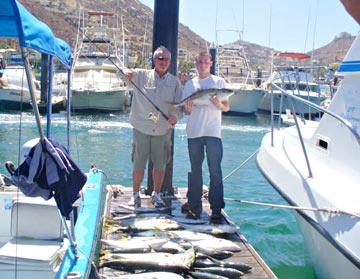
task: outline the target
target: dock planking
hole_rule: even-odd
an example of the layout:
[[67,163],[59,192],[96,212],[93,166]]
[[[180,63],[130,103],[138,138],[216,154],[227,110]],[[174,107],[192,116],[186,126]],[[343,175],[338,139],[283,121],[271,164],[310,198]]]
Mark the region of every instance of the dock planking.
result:
[[[249,265],[252,268],[239,278],[254,279],[276,279],[276,276],[256,251],[241,232],[241,228],[234,233],[221,236],[219,237],[231,240],[241,248],[241,252],[234,252],[231,257],[223,260]],[[132,193],[132,188],[115,185],[115,186],[107,186],[107,195],[105,209],[105,216],[112,219],[114,211],[120,212],[125,215],[134,213],[133,208],[128,206],[128,201],[130,200]],[[186,202],[186,192],[187,188],[176,188],[174,196],[169,196],[163,197],[167,207],[165,210],[157,212],[159,217],[170,214],[172,217],[181,219],[185,217],[185,214],[181,213],[181,205]],[[203,211],[200,219],[204,221],[204,225],[209,225],[210,214],[211,210],[208,202],[204,197],[203,202]],[[108,278],[119,276],[123,272],[108,268],[100,268],[99,273]],[[142,199],[142,208],[150,209],[155,207],[152,204],[149,196],[141,195]],[[224,210],[223,212],[224,218],[223,224],[233,225],[236,226],[231,220]],[[102,237],[104,239],[114,239],[114,234],[107,234],[104,229]],[[195,226],[202,226],[199,224]]]

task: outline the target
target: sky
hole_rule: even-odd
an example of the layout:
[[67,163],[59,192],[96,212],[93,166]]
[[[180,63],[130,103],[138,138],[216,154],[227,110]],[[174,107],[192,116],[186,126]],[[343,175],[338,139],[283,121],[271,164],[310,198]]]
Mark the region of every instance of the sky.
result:
[[[179,0],[179,22],[187,26],[194,32],[208,41],[220,45],[238,40],[240,38],[248,42],[272,48],[278,51],[287,52],[307,52],[321,47],[329,43],[342,32],[346,32],[356,36],[360,30],[360,26],[345,10],[340,0]],[[153,9],[155,0],[141,0],[139,1]]]

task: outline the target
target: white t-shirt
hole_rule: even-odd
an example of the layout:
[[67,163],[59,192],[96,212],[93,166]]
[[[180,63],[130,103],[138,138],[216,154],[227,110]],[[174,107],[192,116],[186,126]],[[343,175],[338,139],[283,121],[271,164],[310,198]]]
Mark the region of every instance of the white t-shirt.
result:
[[[222,111],[217,108],[213,103],[209,102],[209,104],[205,105],[194,105],[191,113],[189,116],[186,129],[188,138],[196,138],[206,136],[221,138],[221,131]],[[201,89],[218,88],[226,88],[227,85],[224,79],[214,75],[210,75],[209,77],[202,79],[196,77],[186,82],[183,92],[183,99],[189,96],[197,91]]]

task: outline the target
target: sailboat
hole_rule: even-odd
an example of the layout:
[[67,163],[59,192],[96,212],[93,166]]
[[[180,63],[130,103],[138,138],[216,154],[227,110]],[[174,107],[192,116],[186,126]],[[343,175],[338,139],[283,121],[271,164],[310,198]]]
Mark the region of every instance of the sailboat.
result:
[[[257,165],[264,176],[271,184],[293,208],[317,277],[326,279],[345,278],[351,279],[360,278],[360,245],[359,241],[360,229],[360,190],[359,186],[360,174],[358,167],[360,162],[360,137],[359,133],[360,113],[360,97],[359,93],[360,83],[360,37],[358,36],[349,50],[337,73],[344,77],[327,110],[322,107],[295,95],[287,94],[290,104],[295,100],[322,112],[323,116],[320,121],[309,121],[301,123],[294,117],[295,125],[287,128],[277,128],[272,125],[271,132],[264,136],[257,158]],[[280,87],[273,81],[272,86],[286,94],[286,90]],[[295,116],[295,107],[291,105],[291,112]]]
[[[38,107],[33,105],[34,117],[39,137],[25,143],[19,154],[19,163],[18,167],[8,161],[7,165],[11,176],[1,180],[0,195],[0,214],[1,218],[0,229],[0,278],[17,278],[22,279],[35,278],[39,279],[62,278],[87,278],[95,271],[91,260],[94,254],[101,224],[103,193],[102,173],[94,167],[86,174],[80,170],[70,156],[70,132],[67,136],[68,140],[67,147],[50,138],[50,128],[44,136]],[[32,81],[31,68],[28,58],[28,50],[31,49],[59,60],[70,72],[71,66],[71,54],[70,47],[63,41],[55,37],[49,27],[29,13],[17,0],[2,0],[0,4],[0,37],[17,39],[25,65],[25,69],[32,101],[35,105],[35,87]],[[51,125],[51,114],[47,114],[47,126]],[[68,127],[70,127],[70,108],[67,114]]]

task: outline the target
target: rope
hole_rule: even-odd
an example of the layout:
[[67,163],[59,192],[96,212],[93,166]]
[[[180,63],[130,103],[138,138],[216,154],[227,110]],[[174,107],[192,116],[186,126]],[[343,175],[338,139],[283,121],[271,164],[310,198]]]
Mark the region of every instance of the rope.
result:
[[224,181],[236,172],[242,167],[253,157],[259,152],[259,147],[254,153],[250,155],[247,159],[236,168],[223,178],[223,182]]
[[250,201],[236,199],[230,198],[223,198],[226,200],[238,202],[248,204],[258,205],[263,206],[267,206],[277,208],[290,209],[297,210],[312,211],[323,212],[331,214],[344,214],[360,218],[360,213],[353,212],[342,210],[335,208],[322,208],[302,207],[296,206],[282,205],[266,203]]
[[[312,211],[323,212],[330,214],[344,214],[360,218],[360,213],[346,211],[344,210],[328,208],[322,208],[302,207],[296,206],[282,205],[266,203],[251,201],[242,200],[230,198],[223,198],[226,200],[238,202],[248,204],[264,206],[268,206],[270,207],[287,209],[298,210]],[[236,168],[223,178],[223,181],[227,179],[236,172],[242,167],[259,152],[259,149],[258,149],[252,154]]]

